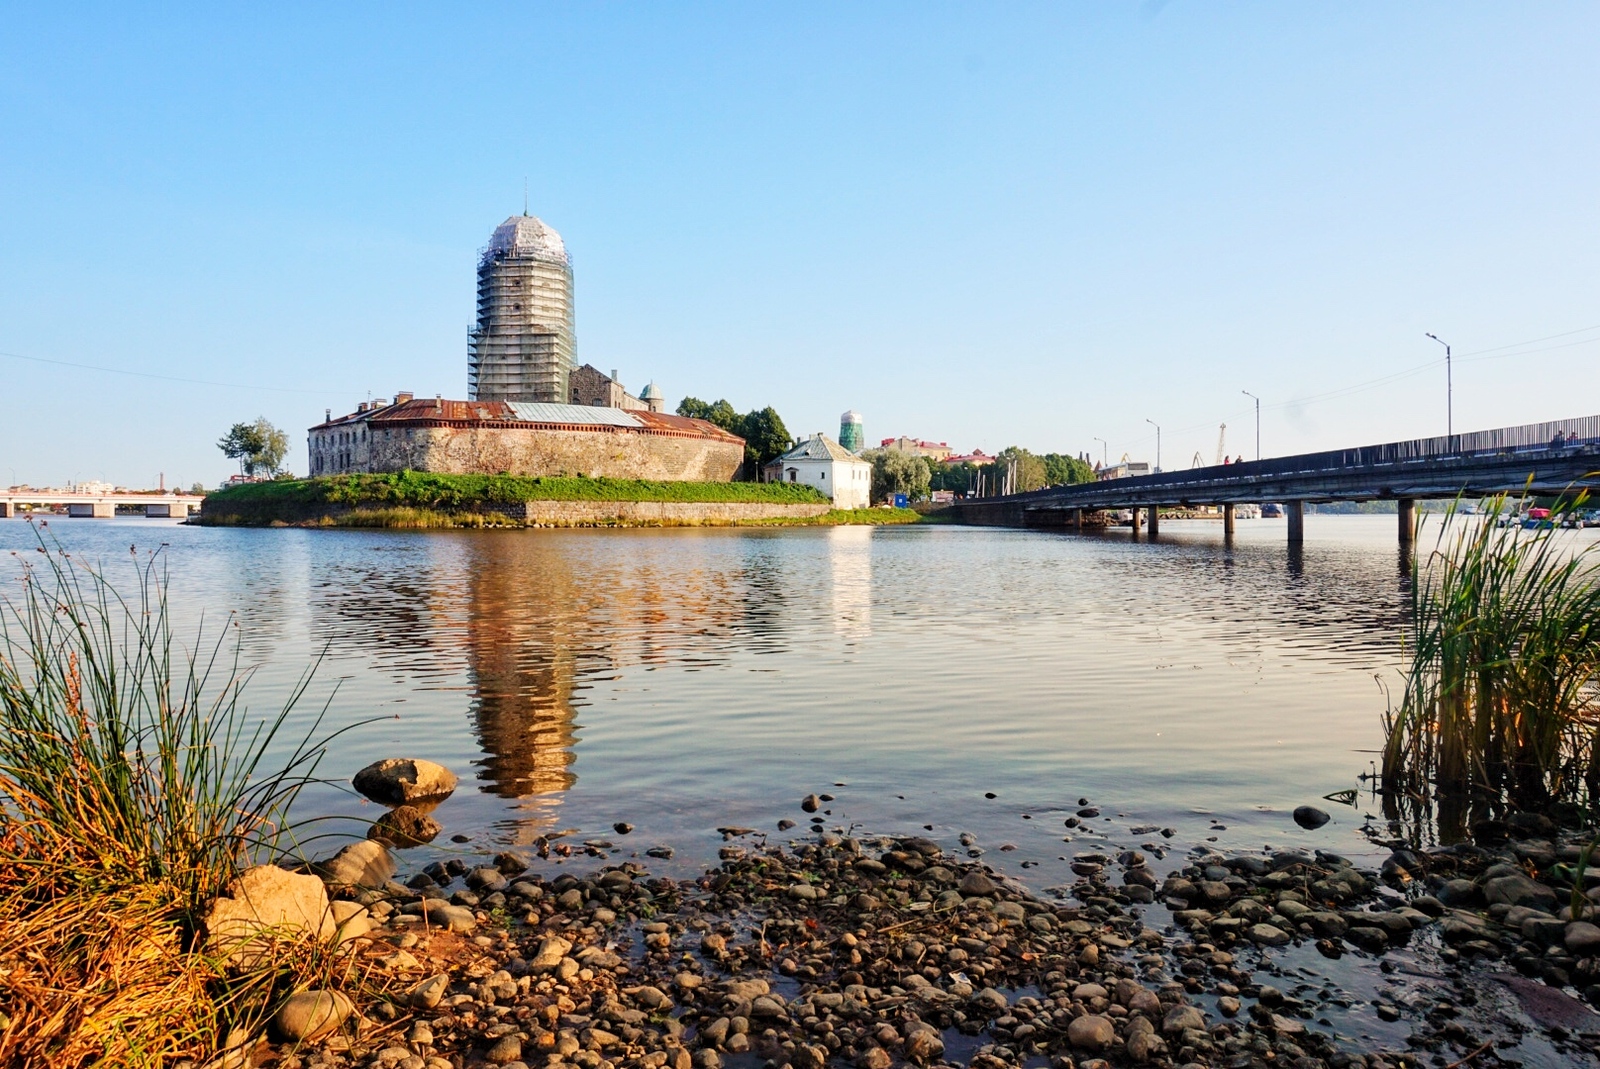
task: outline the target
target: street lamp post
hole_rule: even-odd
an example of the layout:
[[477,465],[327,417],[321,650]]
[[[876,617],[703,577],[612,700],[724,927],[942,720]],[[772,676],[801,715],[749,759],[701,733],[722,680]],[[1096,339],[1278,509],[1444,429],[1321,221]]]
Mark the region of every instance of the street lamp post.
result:
[[1241,390],[1243,394],[1254,399],[1255,405],[1256,437],[1256,461],[1261,460],[1260,435],[1260,398],[1247,390]]
[[1446,351],[1447,377],[1447,437],[1453,437],[1453,392],[1451,346],[1432,333],[1426,333],[1426,336],[1434,340],[1445,347]]
[[1157,441],[1156,472],[1161,472],[1161,430],[1160,425],[1147,418],[1145,421],[1156,428]]
[[1094,435],[1093,440],[1100,442],[1103,448],[1102,461],[1102,469],[1108,464],[1108,447],[1105,439],[1095,436]]

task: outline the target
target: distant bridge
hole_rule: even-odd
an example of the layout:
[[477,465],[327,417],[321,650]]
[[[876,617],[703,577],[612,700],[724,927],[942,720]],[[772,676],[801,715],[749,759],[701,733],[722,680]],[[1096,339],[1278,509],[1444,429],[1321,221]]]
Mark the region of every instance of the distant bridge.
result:
[[205,495],[174,492],[146,493],[128,492],[84,493],[26,489],[0,492],[0,518],[16,517],[23,506],[67,506],[69,517],[108,518],[115,516],[118,506],[143,507],[145,516],[153,518],[185,518],[193,511],[198,511]]
[[959,501],[952,506],[953,517],[965,523],[1033,527],[1080,527],[1086,510],[1132,509],[1134,530],[1139,530],[1141,510],[1147,513],[1149,534],[1159,534],[1159,507],[1221,506],[1226,534],[1234,531],[1234,505],[1280,501],[1285,507],[1289,542],[1302,543],[1305,503],[1394,500],[1398,503],[1400,539],[1405,543],[1414,539],[1416,500],[1530,491],[1554,495],[1576,488],[1600,489],[1600,415],[1464,434],[1315,453],[1050,488],[1029,493]]

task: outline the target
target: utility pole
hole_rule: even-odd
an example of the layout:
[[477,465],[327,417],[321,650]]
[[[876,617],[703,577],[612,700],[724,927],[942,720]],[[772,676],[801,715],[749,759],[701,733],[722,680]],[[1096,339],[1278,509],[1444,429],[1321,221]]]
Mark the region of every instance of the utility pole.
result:
[[1106,440],[1102,438],[1092,436],[1093,440],[1100,442],[1103,448],[1102,463],[1102,469],[1108,464],[1108,452]]
[[1254,399],[1255,405],[1256,433],[1256,461],[1261,460],[1260,435],[1260,398],[1249,391],[1241,390],[1243,394]]
[[1434,340],[1445,347],[1446,351],[1447,379],[1447,437],[1453,437],[1453,392],[1451,346],[1432,333],[1426,333],[1426,336]]
[[1161,453],[1161,430],[1160,425],[1151,420],[1146,418],[1145,422],[1149,423],[1156,428],[1157,444],[1157,449],[1155,471],[1161,472],[1161,463],[1160,459]]

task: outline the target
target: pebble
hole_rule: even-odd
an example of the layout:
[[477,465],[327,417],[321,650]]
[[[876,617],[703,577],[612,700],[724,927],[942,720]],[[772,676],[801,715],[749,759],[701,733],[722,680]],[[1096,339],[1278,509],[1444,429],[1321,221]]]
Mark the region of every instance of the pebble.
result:
[[[1032,897],[930,839],[820,836],[784,848],[752,837],[731,850],[720,867],[691,882],[653,878],[632,859],[594,871],[547,866],[499,892],[485,878],[448,908],[522,917],[477,931],[475,955],[450,966],[428,998],[407,997],[428,1018],[411,1023],[411,1058],[447,1057],[473,1064],[504,1048],[507,1067],[527,1062],[550,1069],[723,1069],[729,1059],[792,1069],[878,1069],[956,1061],[980,1069],[1066,1063],[1072,1051],[1079,1069],[1108,1063],[1242,1065],[1269,1050],[1279,1065],[1328,1063],[1335,1050],[1315,1018],[1335,993],[1279,980],[1289,994],[1259,981],[1279,974],[1261,949],[1317,939],[1325,955],[1367,942],[1380,954],[1431,924],[1453,948],[1528,935],[1539,940],[1539,969],[1571,970],[1576,947],[1600,936],[1588,919],[1567,923],[1533,904],[1498,904],[1494,920],[1447,905],[1449,878],[1473,888],[1521,874],[1534,857],[1563,857],[1564,843],[1520,851],[1498,872],[1435,850],[1390,858],[1383,876],[1416,897],[1379,899],[1380,877],[1332,854],[1284,851],[1228,857],[1205,845],[1175,869],[1151,870],[1169,847],[1107,843],[1071,858],[1084,872],[1073,883]],[[424,908],[413,891],[363,898],[384,920],[383,939]],[[413,958],[424,968],[437,968],[428,946],[461,947],[462,939],[418,926]],[[1215,997],[1216,1029],[1189,997]],[[1170,916],[1138,907],[1153,898],[1170,904]],[[396,953],[392,945],[363,953],[368,961]],[[433,870],[442,883],[469,871]],[[424,904],[430,917],[445,904],[432,897]]]
[[520,1039],[514,1035],[505,1035],[500,1038],[486,1051],[484,1056],[486,1060],[494,1064],[503,1065],[520,1061],[522,1054],[522,1048]]

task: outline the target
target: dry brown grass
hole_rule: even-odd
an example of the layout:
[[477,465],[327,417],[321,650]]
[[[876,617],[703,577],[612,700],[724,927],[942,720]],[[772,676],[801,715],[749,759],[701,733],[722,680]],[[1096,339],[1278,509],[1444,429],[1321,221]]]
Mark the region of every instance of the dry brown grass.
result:
[[309,681],[309,674],[276,716],[252,717],[240,700],[248,673],[201,634],[189,648],[173,641],[157,557],[137,565],[138,596],[125,602],[95,568],[83,566],[41,538],[39,554],[23,568],[21,596],[0,598],[0,1016],[0,1064],[11,1066],[161,1066],[180,1058],[209,1059],[234,1029],[257,1031],[282,998],[302,986],[337,983],[343,959],[313,941],[285,939],[251,972],[230,971],[204,953],[200,921],[207,906],[244,864],[281,851],[290,803],[312,774],[323,745],[303,740],[274,768],[263,764],[270,745]]

